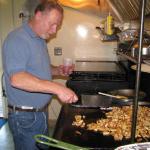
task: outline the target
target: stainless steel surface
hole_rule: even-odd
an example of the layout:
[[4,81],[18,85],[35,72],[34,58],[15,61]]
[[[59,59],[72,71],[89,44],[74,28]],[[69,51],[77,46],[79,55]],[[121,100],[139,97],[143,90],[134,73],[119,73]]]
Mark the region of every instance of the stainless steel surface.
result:
[[[142,51],[142,56],[150,56],[150,45],[148,44],[143,44]],[[138,55],[139,50],[139,46],[136,44],[132,46],[134,47],[131,48],[131,56],[133,57],[137,57]]]
[[[132,99],[133,100],[135,96],[135,90],[133,89],[119,89],[121,90],[116,90],[109,92],[113,95],[119,95],[127,97],[128,99]],[[146,93],[142,91],[139,91],[139,98],[140,100],[144,98],[145,96],[146,98]]]
[[[124,22],[137,19],[139,18],[139,8],[141,4],[139,3],[142,1],[138,0],[86,0],[82,1],[68,0],[58,0],[59,2],[65,6],[73,8],[83,12],[96,14],[96,15],[105,17],[108,15],[108,11],[109,13],[110,11],[115,18],[115,20],[120,20],[118,21]],[[150,13],[150,1],[148,0],[147,3],[145,13],[146,15]]]
[[106,107],[104,108],[109,107],[110,107],[112,102],[112,99],[101,95],[81,95],[81,104],[82,106],[95,107]]
[[[127,99],[118,99],[111,97],[109,97],[101,95],[95,95],[97,94],[93,95],[83,94],[82,93],[81,98],[77,103],[72,103],[71,106],[78,108],[84,108],[82,109],[90,108],[94,109],[97,108],[103,110],[112,110],[112,107],[116,106],[118,107],[130,105],[133,105],[133,100],[134,102],[133,98]],[[144,101],[139,101],[138,105],[141,106],[150,106],[150,102]]]
[[[82,1],[64,0],[56,0],[60,3],[65,6],[73,8],[83,12],[88,13],[94,14],[98,16],[105,17],[107,16],[110,11],[115,18],[115,20],[118,20],[122,22],[126,22],[132,20],[138,19],[139,17],[139,12],[140,0],[86,0]],[[34,9],[38,2],[38,0],[30,1],[32,0],[25,0],[24,7],[29,13],[30,16],[32,14]],[[150,0],[148,0],[147,3],[145,13],[146,15],[150,14]]]
[[130,144],[122,146],[117,147],[115,150],[131,150],[135,149],[138,150],[139,149],[144,150],[148,150],[150,147],[150,142],[141,142],[143,143]]
[[[119,99],[112,97],[106,97],[108,96],[93,94],[95,95],[86,94],[82,94],[81,97],[77,103],[73,103],[70,105],[78,108],[98,108],[102,110],[111,110],[113,106],[117,106],[118,107],[126,105],[132,105],[133,103],[133,96],[132,98],[130,97],[127,99]],[[144,101],[140,101],[138,104],[141,106],[142,105],[146,106],[150,106],[150,102]],[[143,92],[142,93],[143,95]]]
[[75,64],[75,71],[86,71],[86,72],[88,71],[91,72],[89,71],[94,72],[120,72],[120,67],[114,62],[98,61],[76,61]]
[[77,103],[72,103],[71,105],[78,108],[99,108],[104,110],[109,109],[113,109],[111,108],[112,106],[112,98],[109,97],[109,98],[105,96],[101,95],[96,95],[96,94],[94,95],[82,94],[81,97]]
[[[139,10],[140,4],[141,6],[140,0],[107,0],[108,3],[110,7],[118,13],[115,13],[120,15],[117,15],[120,21],[125,21],[123,22],[136,19],[140,18],[139,17]],[[145,14],[150,14],[150,0],[148,0],[146,5]]]
[[[150,47],[143,47],[142,50],[142,56],[150,56]],[[133,57],[137,57],[138,55],[138,50],[140,49],[136,48],[132,48],[131,51],[131,56]]]

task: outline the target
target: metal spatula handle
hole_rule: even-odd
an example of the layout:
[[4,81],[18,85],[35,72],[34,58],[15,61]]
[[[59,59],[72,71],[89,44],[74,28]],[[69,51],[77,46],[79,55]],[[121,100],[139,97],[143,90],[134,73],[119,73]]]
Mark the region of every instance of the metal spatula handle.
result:
[[102,92],[98,92],[98,94],[110,97],[117,98],[119,97],[114,95],[104,93]]
[[118,99],[128,100],[128,97],[120,95],[115,95],[107,94],[102,92],[98,92],[98,94],[110,97]]

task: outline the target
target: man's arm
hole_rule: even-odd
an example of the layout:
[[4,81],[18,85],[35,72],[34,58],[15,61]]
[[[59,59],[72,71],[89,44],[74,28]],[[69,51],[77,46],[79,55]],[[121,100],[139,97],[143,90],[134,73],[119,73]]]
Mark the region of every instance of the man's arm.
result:
[[47,80],[43,80],[29,73],[25,72],[14,73],[10,78],[11,84],[12,86],[17,88],[20,89],[31,92],[36,92],[49,93],[56,94],[61,101],[64,102],[69,103],[76,102],[78,98],[77,97],[75,93],[73,91],[58,83]]

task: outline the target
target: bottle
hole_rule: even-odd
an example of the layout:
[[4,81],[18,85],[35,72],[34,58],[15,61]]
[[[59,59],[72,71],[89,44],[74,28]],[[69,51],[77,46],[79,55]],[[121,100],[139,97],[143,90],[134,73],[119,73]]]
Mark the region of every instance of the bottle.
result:
[[112,35],[113,33],[113,27],[114,23],[113,22],[113,18],[109,12],[109,15],[107,16],[106,27],[106,34],[108,35]]

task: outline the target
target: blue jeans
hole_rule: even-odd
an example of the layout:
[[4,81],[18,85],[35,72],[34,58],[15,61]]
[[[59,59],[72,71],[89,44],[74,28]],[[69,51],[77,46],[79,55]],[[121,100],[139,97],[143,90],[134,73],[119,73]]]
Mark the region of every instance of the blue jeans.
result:
[[34,135],[39,134],[49,135],[48,134],[48,116],[47,112],[14,112],[9,114],[8,119],[9,126],[12,132],[15,146],[15,150],[38,150],[38,148],[35,143],[34,136]]

